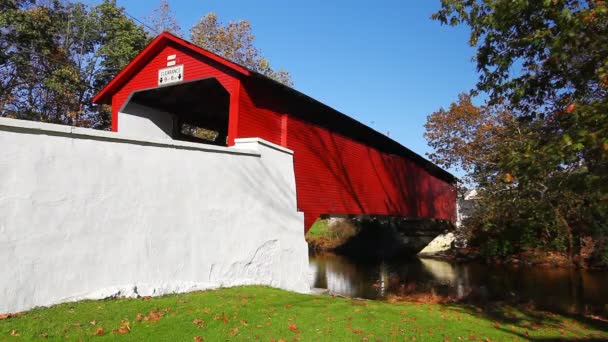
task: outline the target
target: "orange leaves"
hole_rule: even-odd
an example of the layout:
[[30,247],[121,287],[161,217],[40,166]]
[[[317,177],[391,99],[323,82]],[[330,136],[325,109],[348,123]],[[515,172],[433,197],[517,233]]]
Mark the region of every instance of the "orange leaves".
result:
[[367,301],[363,300],[352,300],[350,303],[351,306],[364,306],[364,307],[368,306],[368,305]]
[[202,342],[204,339],[204,337],[199,336],[195,336],[194,339],[195,342]]
[[512,183],[515,179],[513,175],[509,173],[508,173],[504,175],[504,179],[503,177],[505,183]]
[[18,314],[8,313],[6,314],[0,314],[0,321],[3,320],[14,317],[18,317]]
[[124,326],[122,326],[112,332],[114,334],[126,334],[130,332],[130,329],[128,327]]
[[295,324],[288,324],[288,327],[290,331],[294,332],[299,333],[298,328],[299,327]]
[[93,334],[93,335],[98,336],[100,336],[104,334],[104,330],[103,327],[99,327]]
[[130,324],[128,320],[122,320],[121,322],[121,326],[117,329],[112,331],[112,334],[127,334],[131,331],[129,323]]
[[150,311],[150,313],[142,319],[145,321],[157,322],[163,317],[164,313],[159,311],[155,308],[154,310]]
[[236,336],[238,334],[239,328],[237,327],[235,327],[231,329],[228,335],[232,337]]
[[565,112],[568,114],[572,113],[576,108],[576,105],[574,103],[570,104],[570,105],[566,107]]
[[195,319],[191,322],[199,328],[204,328],[205,326],[205,321],[204,321],[200,319]]
[[215,314],[213,318],[213,320],[222,320],[226,325],[229,321],[229,320],[225,313],[223,311],[222,314]]

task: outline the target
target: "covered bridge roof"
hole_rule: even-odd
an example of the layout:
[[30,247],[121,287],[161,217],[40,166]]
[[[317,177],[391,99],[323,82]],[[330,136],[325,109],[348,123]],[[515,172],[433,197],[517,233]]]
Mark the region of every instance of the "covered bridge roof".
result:
[[[170,43],[174,43],[197,54],[210,59],[222,65],[235,72],[244,79],[262,87],[269,87],[274,93],[284,95],[288,103],[292,103],[294,114],[308,121],[328,127],[335,132],[355,140],[360,141],[388,153],[404,156],[414,161],[436,176],[451,183],[455,183],[456,177],[394,140],[366,125],[301,92],[213,53],[169,33],[163,32],[151,42],[93,98],[93,102],[97,104],[111,104],[112,96],[160,51]],[[299,116],[298,113],[306,113]]]

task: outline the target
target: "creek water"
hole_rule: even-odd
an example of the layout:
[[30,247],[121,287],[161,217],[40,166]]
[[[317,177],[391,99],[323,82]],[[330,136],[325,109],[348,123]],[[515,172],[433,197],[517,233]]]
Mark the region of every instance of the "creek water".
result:
[[608,315],[608,272],[559,268],[498,266],[472,263],[458,264],[431,259],[411,258],[393,259],[389,261],[365,261],[325,252],[311,253],[309,258],[313,287],[327,289],[334,293],[347,296],[371,299],[382,299],[392,295],[408,295],[433,294],[465,302],[501,302],[533,304],[536,308],[573,314],[578,313],[598,313],[604,315]]

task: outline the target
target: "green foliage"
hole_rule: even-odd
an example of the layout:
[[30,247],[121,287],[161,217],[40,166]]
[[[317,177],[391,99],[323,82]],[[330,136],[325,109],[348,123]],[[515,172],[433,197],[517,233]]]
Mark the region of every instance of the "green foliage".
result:
[[[608,217],[608,9],[604,1],[551,0],[547,1],[501,0],[492,1],[458,0],[442,0],[442,7],[433,17],[443,23],[453,25],[464,23],[471,28],[470,44],[477,48],[476,60],[480,78],[474,93],[484,92],[489,98],[487,104],[478,108],[471,105],[470,99],[462,99],[448,110],[442,110],[430,116],[426,136],[432,146],[441,148],[430,158],[445,166],[452,166],[446,161],[458,161],[467,172],[467,180],[481,189],[478,215],[469,224],[473,236],[492,253],[501,254],[516,252],[529,247],[540,247],[552,250],[566,250],[571,257],[580,253],[580,237],[593,236],[597,241],[597,253],[604,254]],[[461,125],[449,125],[453,122],[465,122]]]
[[318,218],[314,223],[306,235],[306,239],[310,247],[314,249],[333,249],[343,244],[351,238],[355,236],[360,230],[351,219],[338,219],[333,222],[329,219]]
[[271,288],[250,286],[163,296],[154,298],[114,299],[61,304],[48,308],[39,308],[0,321],[0,340],[51,340],[198,341],[254,340],[271,341],[292,340],[315,341],[392,340],[487,340],[500,341],[526,338],[543,340],[593,338],[598,340],[608,338],[606,324],[599,320],[594,321],[508,307],[487,311],[468,306],[413,303],[390,303],[375,301],[364,301],[328,296],[317,296],[288,292]]
[[106,0],[91,8],[82,2],[52,1],[4,1],[0,13],[0,91],[0,115],[18,118],[74,125],[89,126],[103,129],[109,127],[109,108],[92,106],[91,99],[102,87],[144,47],[148,40],[144,31],[124,15],[124,10],[116,6],[115,0]]
[[[165,30],[181,36],[181,30],[170,9],[168,1],[162,0],[160,6],[148,19],[149,32],[128,17],[123,8],[117,6],[116,0],[104,0],[93,7],[79,1],[57,0],[0,0],[0,116],[104,129],[108,129],[110,125],[110,108],[106,106],[94,106],[91,99],[127,64],[141,51],[153,36]],[[224,25],[217,21],[215,15],[211,14],[206,16],[192,28],[192,38],[196,43],[249,68],[288,85],[292,85],[289,74],[283,70],[274,71],[253,44],[253,37],[248,21],[241,21]]]

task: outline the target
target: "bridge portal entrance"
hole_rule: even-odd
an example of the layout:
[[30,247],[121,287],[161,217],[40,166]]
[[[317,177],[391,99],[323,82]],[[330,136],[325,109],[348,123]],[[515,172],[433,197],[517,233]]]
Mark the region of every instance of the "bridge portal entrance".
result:
[[129,99],[119,111],[119,133],[129,135],[163,138],[223,146],[227,146],[230,95],[226,89],[220,84],[216,78],[206,78],[177,84],[136,91],[132,93]]

